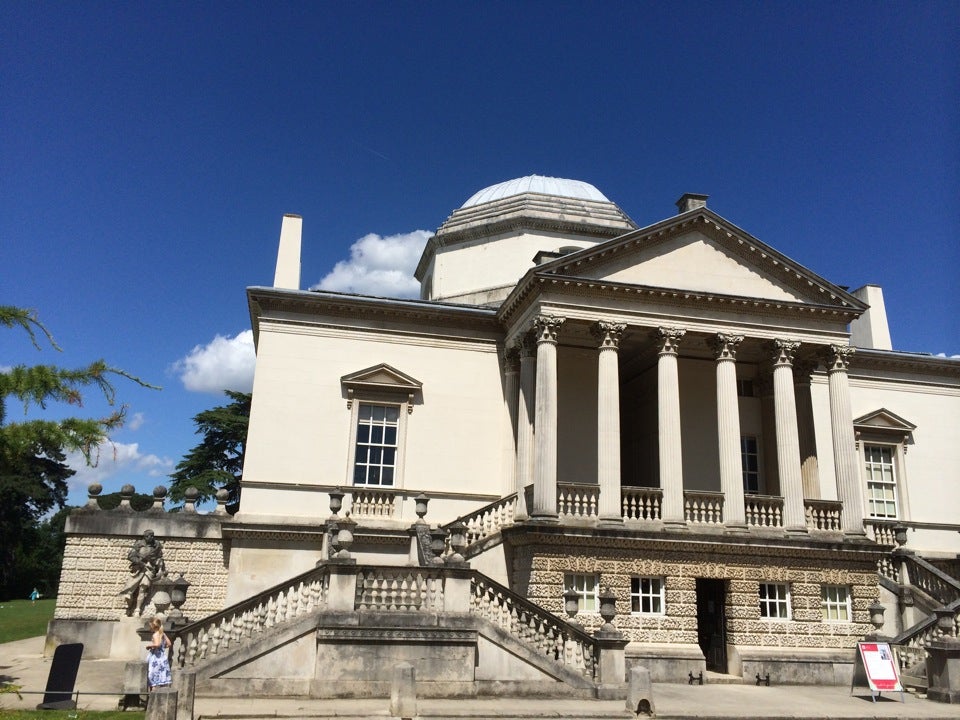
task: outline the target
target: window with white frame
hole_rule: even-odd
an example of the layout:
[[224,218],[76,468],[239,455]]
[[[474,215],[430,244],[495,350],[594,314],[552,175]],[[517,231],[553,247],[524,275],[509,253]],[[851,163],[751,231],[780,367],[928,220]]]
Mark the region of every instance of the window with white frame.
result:
[[350,442],[346,466],[346,483],[358,486],[376,488],[403,488],[403,459],[407,423],[417,399],[421,396],[422,383],[388,364],[382,363],[341,377],[341,386],[347,401],[346,406],[350,413]]
[[879,518],[899,518],[899,512],[894,447],[886,445],[875,445],[865,444],[863,449],[867,490],[868,513],[870,517]]
[[578,596],[578,612],[595,613],[599,611],[598,594],[599,577],[595,574],[565,574],[564,581],[564,592],[574,590]]
[[849,587],[841,585],[822,585],[821,590],[821,599],[822,617],[824,621],[849,622],[851,617],[851,609]]
[[659,577],[631,577],[631,611],[635,614],[654,614],[659,615],[664,614],[664,586],[663,579]]
[[354,485],[394,486],[397,456],[400,410],[399,406],[360,402],[358,411],[353,479]]
[[760,492],[759,450],[757,437],[753,436],[741,436],[741,453],[742,473],[744,492],[756,494]]
[[790,601],[789,586],[785,584],[773,583],[759,583],[759,606],[761,619],[790,619]]

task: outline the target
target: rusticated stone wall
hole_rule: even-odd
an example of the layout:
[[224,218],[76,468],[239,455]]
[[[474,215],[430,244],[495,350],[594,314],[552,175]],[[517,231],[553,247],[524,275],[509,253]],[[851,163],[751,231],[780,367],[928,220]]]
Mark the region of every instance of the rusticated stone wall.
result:
[[[170,513],[162,509],[167,489],[160,487],[154,490],[154,507],[137,513],[129,505],[135,489],[127,484],[121,491],[122,504],[117,509],[101,510],[98,501],[100,485],[92,485],[88,505],[74,511],[67,520],[65,530],[67,537],[54,617],[54,621],[117,621],[127,616],[127,602],[121,593],[133,579],[127,557],[129,550],[145,531],[151,530],[163,545],[163,557],[170,580],[182,574],[190,584],[182,611],[187,618],[198,619],[223,609],[226,597],[229,549],[222,536],[222,522],[230,518],[224,507],[224,497],[219,497],[217,511],[207,514],[197,513],[190,497],[182,512]],[[149,616],[156,611],[151,601],[143,608],[143,616]]]
[[[131,580],[126,554],[139,535],[125,536],[85,535],[68,535],[58,593],[54,619],[116,620],[126,615],[127,604],[120,592]],[[222,610],[226,596],[227,568],[222,540],[216,539],[166,537],[149,521],[144,528],[154,529],[164,546],[165,564],[172,579],[182,573],[191,584],[182,610],[187,617],[199,618]],[[155,611],[151,602],[144,608],[144,617]]]
[[[620,538],[606,541],[599,537],[550,537],[546,543],[522,542],[513,550],[515,587],[537,604],[562,617],[565,573],[598,574],[600,588],[609,587],[616,595],[617,616],[614,623],[630,641],[649,644],[697,644],[697,577],[726,580],[727,643],[740,646],[832,649],[849,648],[871,630],[868,607],[878,596],[875,554],[863,548],[844,549],[833,543],[828,547],[810,543],[774,547],[730,541],[722,543],[699,543],[694,536],[680,542]],[[664,578],[665,611],[663,615],[631,614],[631,578],[635,576]],[[790,586],[791,620],[761,620],[758,595],[760,582],[786,583]],[[821,607],[821,588],[823,584],[848,586],[851,594],[852,622],[823,622]],[[591,633],[603,623],[598,614],[579,614],[576,619]]]

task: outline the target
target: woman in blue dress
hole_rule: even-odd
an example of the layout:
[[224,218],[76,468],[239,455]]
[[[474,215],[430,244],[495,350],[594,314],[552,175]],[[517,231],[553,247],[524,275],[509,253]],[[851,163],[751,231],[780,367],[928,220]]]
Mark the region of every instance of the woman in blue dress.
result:
[[171,671],[168,657],[170,644],[169,638],[165,635],[162,622],[159,617],[154,617],[150,623],[150,627],[154,631],[151,642],[147,647],[148,655],[147,677],[149,690],[152,692],[155,688],[169,686],[171,682]]

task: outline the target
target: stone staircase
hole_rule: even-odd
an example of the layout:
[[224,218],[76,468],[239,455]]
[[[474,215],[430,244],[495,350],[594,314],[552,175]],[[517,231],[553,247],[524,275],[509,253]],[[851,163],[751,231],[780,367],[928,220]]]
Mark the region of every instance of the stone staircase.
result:
[[890,641],[897,648],[902,680],[905,685],[922,690],[927,689],[926,668],[926,647],[930,642],[948,634],[956,637],[960,632],[960,581],[925,559],[900,546],[878,564],[880,584],[899,598],[899,602],[922,610],[925,614],[921,619],[905,629]]
[[[466,692],[504,691],[516,685],[517,666],[524,668],[524,693],[596,697],[601,683],[600,654],[607,651],[602,642],[459,561],[419,566],[358,565],[351,559],[335,558],[208,617],[172,630],[172,664],[201,682],[219,678],[214,684],[227,695],[252,683],[262,694],[332,696],[334,684],[315,681],[303,675],[296,683],[256,678],[251,668],[263,668],[262,660],[284,646],[317,644],[313,637],[343,638],[344,633],[369,633],[373,639],[439,643],[435,649],[440,654],[445,631],[458,645],[484,643],[507,659],[500,677],[489,671]],[[345,684],[354,692],[382,692],[385,687],[382,678],[372,678],[363,690],[361,681]],[[221,679],[246,673],[246,685]]]

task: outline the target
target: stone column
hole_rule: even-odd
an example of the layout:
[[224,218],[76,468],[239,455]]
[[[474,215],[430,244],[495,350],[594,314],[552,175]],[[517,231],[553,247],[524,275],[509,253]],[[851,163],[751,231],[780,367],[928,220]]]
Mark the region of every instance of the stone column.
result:
[[619,342],[627,325],[601,321],[592,326],[591,331],[599,343],[598,368],[598,400],[597,473],[599,489],[599,520],[605,522],[622,522],[621,494],[620,421],[618,354]]
[[659,465],[660,483],[663,495],[662,518],[666,529],[682,529],[686,527],[683,490],[682,457],[678,365],[678,345],[686,330],[673,327],[660,327],[657,332],[658,350],[658,405]]
[[529,509],[526,500],[526,488],[533,483],[534,418],[535,408],[536,364],[536,341],[532,334],[527,333],[519,340],[518,347],[520,358],[520,392],[518,405],[516,469],[515,471],[518,496],[515,519],[522,520],[529,517]]
[[793,367],[798,423],[798,437],[801,468],[802,484],[805,498],[820,499],[821,495],[819,483],[818,461],[814,428],[811,388],[811,374],[816,367],[816,361],[805,360],[795,362]]
[[517,490],[516,469],[517,445],[517,435],[519,376],[519,350],[515,347],[505,348],[503,359],[504,381],[504,408],[507,421],[504,437],[504,494],[508,494]]
[[773,363],[773,378],[778,468],[781,492],[784,498],[784,526],[788,533],[807,533],[800,462],[798,432],[792,366],[800,342],[778,339],[774,342]]
[[537,346],[535,404],[534,471],[534,505],[531,516],[541,519],[554,519],[558,517],[557,504],[557,335],[565,318],[542,315],[534,319]]
[[831,344],[827,355],[828,381],[833,449],[838,498],[842,503],[842,529],[846,535],[861,536],[866,534],[863,525],[863,500],[858,471],[858,458],[856,450],[847,369],[855,348]]
[[728,531],[746,531],[746,524],[740,439],[740,422],[736,375],[736,351],[743,339],[742,335],[719,334],[710,341],[716,360],[717,414],[720,478],[724,499],[723,519]]

